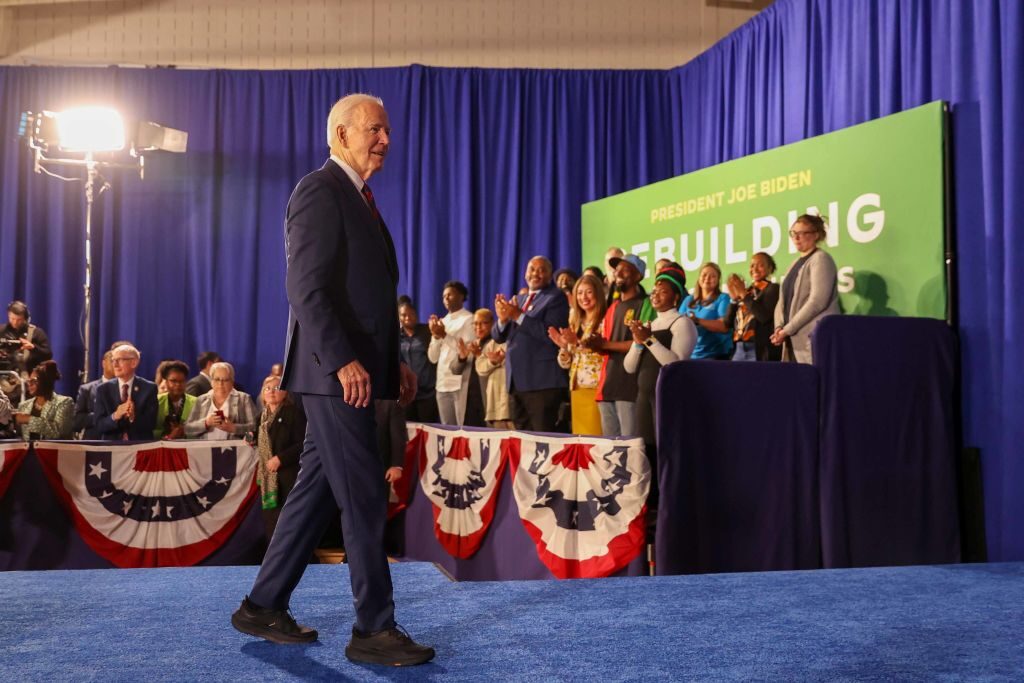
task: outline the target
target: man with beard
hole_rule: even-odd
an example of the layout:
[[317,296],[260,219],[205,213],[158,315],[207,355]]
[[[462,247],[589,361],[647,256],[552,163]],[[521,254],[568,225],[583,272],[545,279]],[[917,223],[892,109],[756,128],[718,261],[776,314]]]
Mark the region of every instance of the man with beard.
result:
[[635,405],[637,393],[636,376],[626,372],[624,364],[625,357],[632,343],[631,322],[641,319],[641,310],[647,299],[645,291],[639,284],[644,277],[646,266],[645,262],[634,254],[628,254],[623,257],[613,257],[608,261],[615,274],[615,285],[619,295],[606,312],[601,336],[593,335],[586,340],[586,347],[605,355],[596,397],[601,415],[602,431],[604,437],[636,436]]

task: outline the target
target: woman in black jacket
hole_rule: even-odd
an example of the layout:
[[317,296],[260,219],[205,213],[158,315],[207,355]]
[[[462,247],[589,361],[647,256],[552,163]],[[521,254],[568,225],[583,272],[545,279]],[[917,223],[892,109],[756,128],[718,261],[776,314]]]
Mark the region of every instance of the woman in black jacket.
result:
[[726,328],[732,328],[735,348],[732,360],[781,361],[781,347],[772,344],[770,338],[774,330],[774,313],[779,297],[779,285],[768,279],[776,271],[776,265],[771,256],[764,252],[757,252],[752,258],[750,266],[751,283],[748,288],[741,277],[732,274],[726,283],[732,300],[723,321]]
[[262,390],[263,408],[255,435],[255,446],[259,457],[258,476],[267,541],[272,537],[280,511],[290,491],[294,487],[299,469],[299,461],[306,430],[306,418],[301,407],[289,396],[288,392],[278,388],[280,377],[269,376],[263,381]]

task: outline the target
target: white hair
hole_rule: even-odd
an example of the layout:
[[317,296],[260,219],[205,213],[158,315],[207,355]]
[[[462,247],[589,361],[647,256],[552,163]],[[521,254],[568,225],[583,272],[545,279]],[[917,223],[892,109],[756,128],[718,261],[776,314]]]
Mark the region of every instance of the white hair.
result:
[[115,354],[119,352],[125,353],[129,353],[137,359],[141,359],[141,355],[137,348],[130,344],[122,344],[111,350],[111,354]]
[[232,382],[234,382],[235,374],[233,367],[230,363],[224,361],[220,361],[211,365],[209,374],[212,379],[217,370],[225,370],[228,374]]
[[366,103],[374,103],[382,107],[384,106],[381,98],[365,93],[353,93],[343,97],[334,104],[330,111],[327,122],[326,137],[328,146],[332,148],[337,138],[336,130],[339,125],[346,126],[351,125],[353,115],[356,109]]

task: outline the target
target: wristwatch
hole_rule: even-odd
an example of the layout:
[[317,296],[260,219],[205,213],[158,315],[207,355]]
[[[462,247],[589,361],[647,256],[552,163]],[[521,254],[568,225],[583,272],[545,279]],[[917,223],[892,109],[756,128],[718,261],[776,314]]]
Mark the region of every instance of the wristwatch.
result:
[[649,348],[653,346],[654,342],[655,341],[653,337],[650,337],[642,343],[647,347]]

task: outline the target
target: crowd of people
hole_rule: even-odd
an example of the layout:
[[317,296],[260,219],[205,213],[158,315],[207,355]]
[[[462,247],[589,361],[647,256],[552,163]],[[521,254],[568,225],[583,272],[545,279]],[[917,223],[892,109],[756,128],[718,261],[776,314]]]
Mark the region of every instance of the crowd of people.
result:
[[811,362],[811,333],[820,318],[839,312],[835,261],[819,246],[826,236],[826,226],[821,216],[803,215],[796,220],[789,233],[798,256],[780,284],[772,281],[777,266],[770,253],[754,253],[749,266],[749,281],[735,273],[724,279],[720,265],[709,261],[700,267],[690,290],[683,267],[666,259],[657,262],[650,294],[639,284],[648,276],[645,260],[614,247],[607,250],[605,268],[590,266],[580,276],[565,267],[555,272],[549,259],[537,255],[526,264],[524,287],[515,296],[495,295],[492,309],[465,310],[468,288],[454,279],[443,286],[441,299],[447,313],[442,317],[432,315],[422,324],[416,305],[407,297],[400,299],[401,355],[420,381],[417,399],[407,410],[408,420],[458,425],[606,436],[642,436],[652,454],[655,442],[655,386],[661,365],[687,359]]
[[[418,396],[404,410],[378,405],[380,445],[391,479],[399,477],[404,421],[588,435],[642,437],[653,459],[656,440],[655,386],[661,365],[685,359],[810,362],[812,329],[823,316],[838,313],[835,261],[818,246],[825,238],[826,225],[820,216],[802,215],[788,232],[799,255],[780,284],[771,280],[777,267],[771,255],[760,251],[751,258],[748,281],[734,273],[723,283],[722,269],[712,261],[702,265],[690,290],[683,267],[665,259],[658,261],[649,295],[640,283],[648,275],[645,260],[614,247],[607,250],[605,268],[590,266],[580,275],[565,267],[556,272],[548,258],[535,255],[526,265],[523,288],[515,296],[495,295],[492,308],[465,309],[469,293],[462,281],[448,281],[440,292],[445,315],[430,314],[424,324],[414,303],[407,295],[399,299],[400,357],[418,377]],[[160,362],[153,382],[136,375],[141,353],[129,340],[116,341],[102,357],[103,376],[80,387],[76,399],[54,392],[60,374],[45,331],[31,323],[26,304],[15,300],[8,307],[8,322],[0,331],[0,434],[28,439],[156,440],[249,438],[261,454],[259,477],[266,507],[272,511],[283,503],[297,470],[305,422],[300,401],[278,388],[282,364],[273,365],[255,400],[236,385],[234,367],[213,351],[199,354],[194,377],[185,361],[170,359]]]

